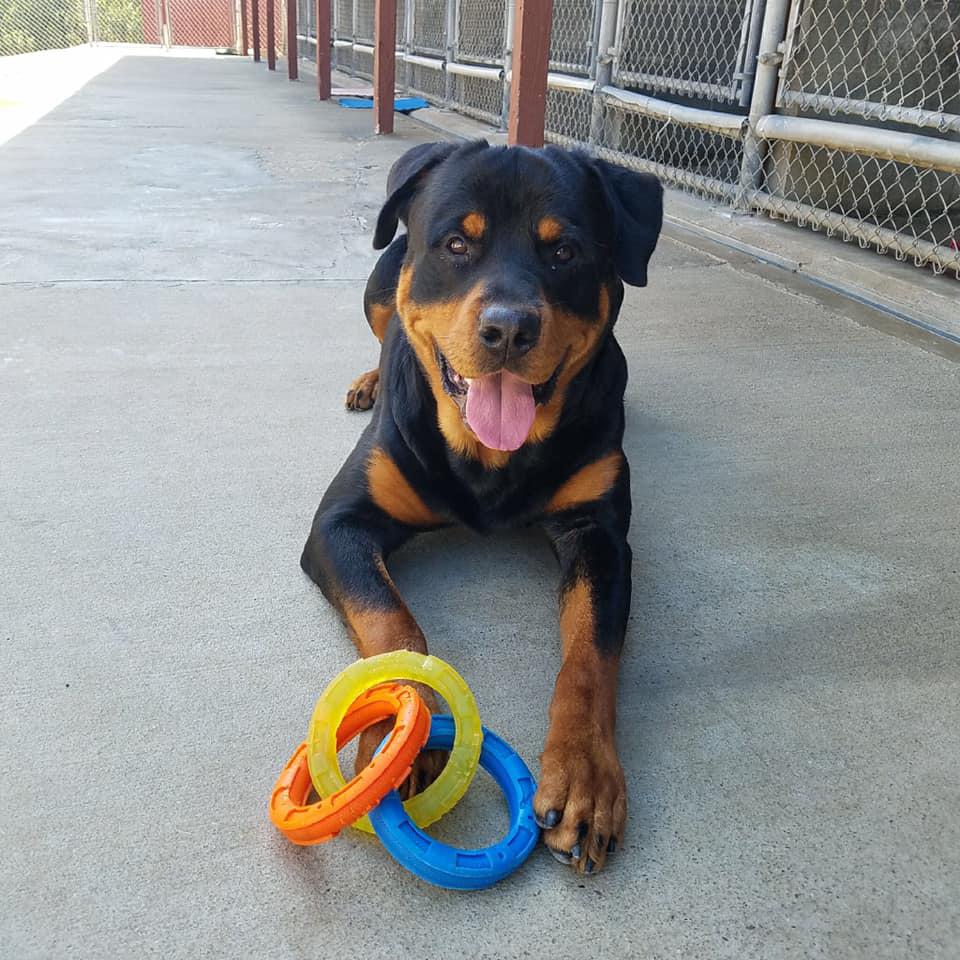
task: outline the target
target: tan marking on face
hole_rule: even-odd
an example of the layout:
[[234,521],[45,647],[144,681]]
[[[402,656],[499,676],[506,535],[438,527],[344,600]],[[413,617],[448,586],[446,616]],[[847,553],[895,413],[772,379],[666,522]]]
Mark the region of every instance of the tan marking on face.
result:
[[563,234],[564,228],[562,222],[551,216],[546,216],[539,221],[536,227],[536,232],[540,241],[545,244],[551,244],[557,242]]
[[[491,372],[489,356],[481,349],[476,333],[478,316],[484,292],[482,283],[478,284],[461,299],[422,304],[411,300],[412,267],[408,265],[401,270],[396,293],[396,307],[408,337],[427,376],[437,404],[438,424],[447,443],[457,454],[480,461],[487,469],[496,469],[508,463],[511,452],[491,450],[479,442],[464,422],[459,406],[444,390],[434,351],[439,348],[458,374],[470,378]],[[540,384],[549,379],[563,361],[563,366],[550,401],[538,406],[527,443],[540,443],[553,432],[561,415],[566,387],[589,360],[609,322],[610,296],[606,288],[601,288],[596,317],[587,317],[547,306],[542,309],[542,334],[538,344],[514,371],[530,384]]]
[[378,341],[383,342],[388,324],[395,312],[395,303],[386,304],[372,303],[367,306],[368,316],[368,322]]
[[606,287],[601,286],[598,301],[597,315],[594,319],[565,311],[548,309],[544,312],[540,347],[553,362],[553,366],[539,378],[531,378],[533,382],[542,383],[551,375],[562,358],[564,364],[550,400],[545,404],[537,408],[537,414],[527,442],[543,442],[555,429],[562,412],[566,390],[572,380],[583,368],[594,352],[609,323],[610,309],[610,296]]
[[459,406],[445,391],[435,355],[435,345],[439,347],[457,371],[464,375],[474,373],[474,364],[469,355],[469,349],[476,349],[473,340],[482,289],[479,284],[463,299],[421,305],[412,301],[409,293],[412,280],[412,269],[406,265],[401,271],[397,289],[397,308],[409,340],[427,377],[436,402],[438,426],[449,447],[459,455],[479,461],[486,469],[496,469],[505,465],[511,452],[492,450],[481,444],[465,424]]
[[481,212],[474,211],[467,214],[463,219],[461,224],[464,233],[469,239],[478,240],[482,238],[486,230],[487,225],[486,218]]
[[560,486],[550,499],[545,509],[548,513],[557,512],[583,504],[597,501],[611,489],[619,474],[623,461],[623,454],[618,449],[582,468]]
[[376,505],[397,521],[414,527],[429,527],[444,524],[444,519],[427,506],[386,452],[376,447],[371,453],[367,463],[367,482],[370,495]]

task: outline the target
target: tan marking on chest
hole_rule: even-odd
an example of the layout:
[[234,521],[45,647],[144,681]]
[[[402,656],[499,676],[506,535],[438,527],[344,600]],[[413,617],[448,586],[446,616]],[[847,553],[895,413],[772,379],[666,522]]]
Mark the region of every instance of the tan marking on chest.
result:
[[623,459],[622,451],[617,450],[582,468],[560,486],[548,502],[546,512],[550,513],[560,511],[598,500],[608,492],[615,482],[620,471]]
[[407,480],[396,464],[385,451],[376,447],[370,455],[367,464],[367,480],[369,493],[375,504],[390,516],[400,522],[411,526],[424,527],[437,526],[444,523],[443,518],[428,507]]
[[386,304],[370,303],[367,308],[368,312],[368,322],[377,339],[382,343],[389,323],[395,311],[395,303]]

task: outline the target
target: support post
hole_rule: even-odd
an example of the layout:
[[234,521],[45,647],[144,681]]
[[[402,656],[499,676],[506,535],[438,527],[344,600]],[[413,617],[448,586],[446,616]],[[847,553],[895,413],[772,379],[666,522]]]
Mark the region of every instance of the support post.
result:
[[516,0],[516,7],[512,51],[512,69],[508,126],[508,144],[542,148],[544,131],[553,0]]
[[298,43],[298,19],[297,12],[298,0],[286,0],[286,35],[288,79],[292,81],[298,79],[298,62],[299,58]]
[[249,38],[247,8],[247,0],[239,0],[240,14],[240,32],[241,56],[246,57],[249,51]]
[[396,58],[395,52],[396,42],[396,0],[375,0],[374,55],[374,98],[375,132],[379,134],[392,134],[394,130],[394,101]]
[[503,88],[499,124],[501,130],[506,129],[510,107],[510,95],[513,60],[513,51],[512,47],[516,9],[516,0],[507,0],[505,7],[505,23],[503,61]]
[[251,0],[251,20],[253,51],[253,61],[258,64],[261,60],[260,8],[260,0]]
[[760,188],[766,151],[764,141],[757,135],[756,124],[761,118],[774,112],[780,64],[782,60],[780,48],[785,36],[790,0],[767,0],[765,7],[749,114],[749,122],[745,137],[741,173],[741,205],[745,205],[745,193]]
[[603,139],[604,108],[600,91],[611,83],[613,75],[620,3],[616,0],[603,0],[600,15],[600,21],[597,33],[597,46],[594,59],[594,74],[595,84],[591,107],[591,120],[589,134],[589,143],[598,145]]
[[266,24],[266,35],[267,59],[268,69],[272,71],[276,69],[276,48],[275,25],[275,0],[266,0],[265,8]]
[[316,0],[316,21],[317,45],[316,49],[317,87],[318,96],[320,100],[329,100],[331,96],[331,72],[332,68],[331,45],[332,28],[331,17],[332,0]]
[[[456,63],[458,54],[458,6],[459,0],[446,0],[446,42],[445,55],[447,63]],[[447,105],[454,99],[455,83],[454,75],[445,70],[444,100]]]
[[[98,39],[96,21],[96,8],[93,0],[84,0],[84,16],[87,33],[88,43],[92,45],[96,43]],[[158,33],[159,31],[159,16],[158,18]]]

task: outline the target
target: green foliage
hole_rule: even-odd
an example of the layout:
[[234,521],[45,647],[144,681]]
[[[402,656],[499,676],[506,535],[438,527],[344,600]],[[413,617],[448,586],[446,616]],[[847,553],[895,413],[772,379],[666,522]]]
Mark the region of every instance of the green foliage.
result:
[[104,42],[144,43],[143,15],[141,0],[93,0],[97,13],[97,39]]
[[66,47],[86,42],[88,38],[83,13],[82,0],[4,0],[0,5],[0,54],[6,55]]
[[96,37],[90,38],[85,17],[83,0],[0,0],[0,55],[7,55],[68,47],[95,39],[106,42],[143,43],[144,37],[142,0],[90,0],[90,6],[96,25]]

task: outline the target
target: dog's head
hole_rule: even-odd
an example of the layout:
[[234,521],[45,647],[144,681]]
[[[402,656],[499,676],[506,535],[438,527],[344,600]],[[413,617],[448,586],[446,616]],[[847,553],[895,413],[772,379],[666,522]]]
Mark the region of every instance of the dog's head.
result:
[[477,456],[488,451],[503,451],[496,464],[525,443],[545,440],[560,419],[567,385],[586,364],[615,320],[623,295],[623,283],[645,286],[648,261],[654,250],[662,221],[662,191],[655,177],[628,171],[578,153],[558,149],[492,148],[482,141],[460,145],[441,143],[416,146],[395,163],[388,181],[388,198],[377,222],[374,246],[379,249],[390,243],[401,220],[408,227],[408,250],[397,289],[397,309],[407,335],[427,375],[437,403],[439,425],[449,445],[460,454]]

